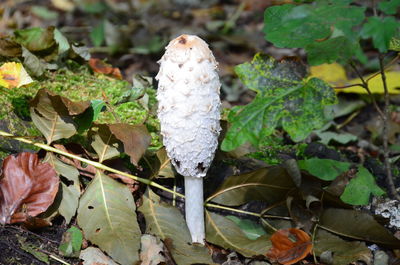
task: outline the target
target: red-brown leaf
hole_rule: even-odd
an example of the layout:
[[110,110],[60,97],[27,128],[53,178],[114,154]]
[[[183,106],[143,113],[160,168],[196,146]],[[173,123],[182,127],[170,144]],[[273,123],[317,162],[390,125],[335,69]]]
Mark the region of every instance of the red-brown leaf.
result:
[[15,156],[9,156],[4,160],[2,169],[3,169],[2,179],[0,181],[0,224],[25,222],[28,216],[36,216],[45,211],[53,202],[57,193],[59,185],[59,179],[55,171],[51,165],[47,163],[41,163],[38,158],[37,154],[25,152]]
[[111,76],[118,79],[122,79],[122,76],[120,71],[119,68],[114,68],[110,65],[99,59],[93,58],[92,57],[89,61],[89,65],[92,69],[95,72],[100,73]]
[[[303,259],[310,253],[312,249],[312,245],[310,237],[308,234],[301,230],[293,228],[288,229],[283,229],[279,230],[272,235],[270,239],[273,245],[271,249],[267,252],[266,256],[273,262],[278,262],[281,264],[288,265],[293,264]],[[289,236],[295,237],[296,241],[292,241]]]

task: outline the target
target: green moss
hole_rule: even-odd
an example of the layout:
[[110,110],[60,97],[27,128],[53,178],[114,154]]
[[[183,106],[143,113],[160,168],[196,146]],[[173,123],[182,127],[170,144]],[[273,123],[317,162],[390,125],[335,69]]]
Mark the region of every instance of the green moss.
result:
[[[7,120],[9,131],[13,134],[34,136],[41,135],[33,126],[28,126],[23,130],[12,129],[12,127],[18,127],[18,118],[25,120],[30,120],[29,105],[29,101],[34,97],[38,90],[44,88],[55,93],[68,98],[74,101],[82,101],[98,99],[102,100],[108,103],[108,109],[100,114],[97,123],[112,123],[121,122],[131,124],[145,124],[152,135],[152,140],[151,145],[154,149],[160,147],[159,124],[156,114],[151,111],[146,110],[138,101],[128,102],[130,96],[131,88],[130,83],[124,80],[119,80],[102,75],[97,74],[93,75],[87,67],[82,66],[72,71],[64,68],[54,72],[46,72],[44,76],[38,81],[29,86],[10,90],[0,87],[0,103],[2,107],[0,110],[0,120]],[[147,88],[145,92],[149,95],[148,108],[154,110],[157,103],[156,96],[156,90],[152,88]]]

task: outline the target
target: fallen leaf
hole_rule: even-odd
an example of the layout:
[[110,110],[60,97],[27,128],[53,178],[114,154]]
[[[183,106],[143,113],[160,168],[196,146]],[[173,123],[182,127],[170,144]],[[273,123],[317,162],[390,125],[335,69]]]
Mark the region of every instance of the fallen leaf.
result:
[[311,76],[319,78],[333,85],[339,86],[340,85],[344,85],[348,79],[347,80],[346,73],[344,67],[337,63],[334,63],[330,64],[323,64],[316,66],[311,66],[310,69]]
[[106,256],[100,249],[93,247],[88,247],[88,248],[82,251],[79,257],[79,258],[83,260],[83,265],[117,265],[117,263],[113,261],[110,257]]
[[141,264],[143,265],[164,264],[166,261],[164,251],[164,246],[162,242],[156,237],[152,235],[144,234],[146,235],[142,235],[141,240],[141,249],[140,254]]
[[25,85],[29,84],[33,82],[32,78],[29,75],[24,68],[21,63],[9,62],[8,63],[4,63],[0,68],[0,86],[3,86],[7,88],[18,88]]
[[[307,255],[311,253],[312,247],[311,239],[309,235],[303,231],[298,229],[292,228],[287,229],[283,229],[279,230],[272,235],[270,239],[273,245],[271,249],[267,252],[266,256],[273,262],[277,261],[281,264],[288,265],[293,264],[304,259]],[[292,241],[290,237],[295,237],[297,241]]]
[[47,163],[41,163],[38,158],[37,154],[25,152],[15,156],[9,156],[4,160],[2,169],[3,171],[2,178],[0,181],[0,224],[23,222],[27,220],[28,216],[35,216],[46,211],[49,206],[53,203],[59,187],[59,179],[54,169]]
[[110,65],[99,59],[95,58],[91,58],[89,61],[89,65],[92,69],[95,72],[100,73],[114,77],[118,79],[122,79],[122,76],[120,71],[119,68],[114,68]]
[[62,239],[60,243],[59,250],[60,254],[65,257],[79,257],[79,254],[82,246],[83,236],[81,230],[74,226],[70,228],[63,234]]

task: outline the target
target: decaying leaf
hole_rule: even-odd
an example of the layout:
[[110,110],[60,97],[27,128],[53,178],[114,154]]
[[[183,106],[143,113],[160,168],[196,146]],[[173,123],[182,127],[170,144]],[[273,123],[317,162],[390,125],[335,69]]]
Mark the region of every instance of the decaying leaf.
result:
[[214,264],[206,247],[195,244],[188,244],[192,240],[184,219],[182,215],[177,208],[171,206],[160,201],[160,197],[152,191],[149,188],[143,198],[143,204],[138,210],[144,214],[146,221],[146,233],[153,234],[163,240],[167,249],[169,250],[174,260],[178,264],[191,264],[195,263]]
[[37,128],[41,131],[46,138],[48,144],[49,143],[64,138],[68,138],[76,133],[76,126],[73,120],[73,116],[83,113],[90,105],[89,101],[81,102],[74,102],[64,97],[52,93],[44,89],[40,89],[30,104],[30,110],[32,119]]
[[3,173],[0,182],[0,220],[1,224],[23,222],[30,216],[36,216],[45,211],[53,202],[58,190],[59,184],[59,179],[54,169],[49,164],[40,162],[37,154],[25,152],[15,156],[8,156],[3,163]]
[[80,200],[78,211],[77,220],[79,225],[82,229],[86,238],[93,243],[97,245],[119,263],[123,265],[130,265],[139,261],[139,253],[141,233],[137,221],[135,205],[132,195],[128,188],[124,185],[98,171],[95,177],[89,185]]
[[154,236],[145,234],[146,235],[142,235],[141,240],[141,250],[140,254],[141,264],[144,265],[152,265],[165,263],[166,259],[165,260],[164,247],[161,241]]
[[100,249],[93,247],[88,247],[88,248],[82,251],[81,252],[79,258],[83,260],[83,265],[119,265],[103,253]]
[[[309,235],[303,231],[295,228],[291,228],[289,229],[282,229],[273,234],[270,239],[272,243],[272,248],[267,252],[266,256],[272,261],[276,261],[281,264],[288,265],[293,264],[305,258],[309,254],[311,253],[312,247],[311,239]],[[291,240],[291,237],[294,237],[296,241]]]
[[29,84],[33,82],[32,78],[29,75],[24,68],[21,63],[9,62],[8,63],[4,63],[0,68],[0,86],[3,86],[7,88],[18,88],[25,85]]
[[332,265],[338,265],[349,264],[356,261],[361,260],[367,264],[371,264],[372,256],[371,250],[362,242],[356,241],[351,242],[341,239],[341,238],[321,229],[319,229],[316,235],[315,243],[314,248],[316,255],[320,256],[327,251],[331,252],[332,258]]
[[98,124],[92,127],[91,135],[94,140],[92,145],[99,157],[99,162],[116,157],[123,151],[129,155],[133,164],[137,165],[142,156],[151,142],[151,138],[145,126],[141,125],[133,125],[118,123],[120,124]]
[[262,200],[272,204],[285,198],[287,192],[295,186],[291,178],[283,167],[275,166],[274,167],[262,168],[245,174],[229,176],[222,184],[206,201],[213,201],[213,202],[231,206],[240,205],[250,201],[258,200]]
[[79,257],[79,255],[81,248],[83,240],[83,236],[81,230],[74,226],[70,228],[63,234],[62,239],[60,243],[59,250],[60,254],[66,257]]
[[92,69],[95,72],[100,73],[111,76],[118,79],[122,79],[122,76],[120,71],[119,68],[114,68],[110,65],[99,59],[95,58],[91,58],[89,61],[89,65]]
[[263,235],[258,237],[254,240],[248,238],[246,234],[242,231],[240,227],[232,221],[225,217],[221,215],[216,214],[206,210],[206,237],[207,241],[225,248],[232,249],[247,257],[262,255],[266,253],[268,249],[271,245],[268,239],[269,235]]

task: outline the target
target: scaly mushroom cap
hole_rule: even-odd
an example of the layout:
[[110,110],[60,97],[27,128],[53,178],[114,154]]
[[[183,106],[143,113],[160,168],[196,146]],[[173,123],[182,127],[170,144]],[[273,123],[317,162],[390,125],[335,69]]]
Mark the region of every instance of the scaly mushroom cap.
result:
[[189,35],[181,35],[169,43],[163,56],[160,61],[160,69],[156,78],[159,82],[157,96],[159,102],[158,115],[161,125],[161,132],[167,153],[176,169],[182,176],[199,177],[204,177],[213,159],[215,150],[218,144],[218,137],[220,130],[220,107],[221,103],[219,98],[220,84],[217,72],[217,64],[213,55],[207,44],[197,36]]

